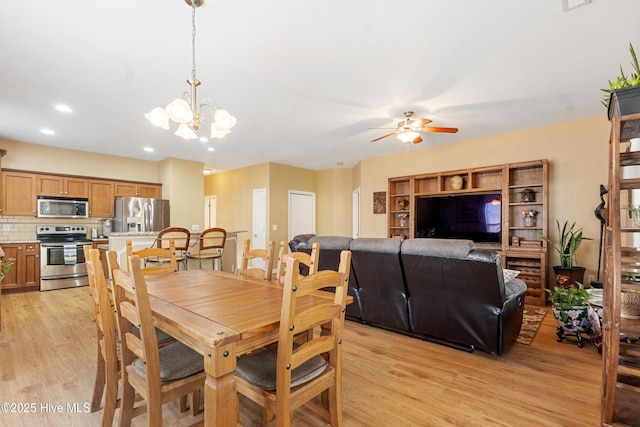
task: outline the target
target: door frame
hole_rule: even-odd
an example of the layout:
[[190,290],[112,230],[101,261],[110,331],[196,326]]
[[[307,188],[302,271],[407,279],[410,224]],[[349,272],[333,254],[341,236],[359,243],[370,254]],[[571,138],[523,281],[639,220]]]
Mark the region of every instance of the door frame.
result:
[[292,236],[292,229],[291,198],[293,194],[298,194],[312,197],[312,210],[311,214],[312,218],[312,229],[311,233],[316,234],[316,192],[311,192],[296,190],[288,190],[288,228],[287,233],[289,242],[294,236]]

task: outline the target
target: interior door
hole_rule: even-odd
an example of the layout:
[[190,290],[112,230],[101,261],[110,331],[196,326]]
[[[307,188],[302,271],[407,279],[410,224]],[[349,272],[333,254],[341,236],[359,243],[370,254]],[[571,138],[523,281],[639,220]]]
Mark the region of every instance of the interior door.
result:
[[[266,249],[267,216],[266,195],[266,188],[253,189],[253,218],[251,246],[253,248],[257,248]],[[265,265],[263,260],[252,260],[252,267],[264,269]]]
[[315,197],[315,193],[289,190],[289,210],[288,241],[297,235],[315,233],[316,231],[316,217],[315,213],[316,209]]
[[205,196],[204,205],[204,225],[205,229],[212,228],[217,226],[217,195],[212,195],[210,196]]

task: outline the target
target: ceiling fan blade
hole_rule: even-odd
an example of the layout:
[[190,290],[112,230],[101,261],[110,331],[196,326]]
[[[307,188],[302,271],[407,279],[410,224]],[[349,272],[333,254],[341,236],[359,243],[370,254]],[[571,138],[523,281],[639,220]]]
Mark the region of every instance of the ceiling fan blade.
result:
[[423,139],[419,136],[415,138],[412,142],[412,143],[417,144],[423,141]]
[[420,130],[423,132],[433,132],[452,133],[456,133],[458,132],[458,128],[440,127],[426,127]]
[[422,119],[417,119],[410,123],[410,127],[413,129],[419,130],[421,128],[432,122],[432,120],[424,118],[420,118]]
[[375,142],[387,137],[394,135],[395,135],[395,132],[388,134],[375,139],[370,142]]

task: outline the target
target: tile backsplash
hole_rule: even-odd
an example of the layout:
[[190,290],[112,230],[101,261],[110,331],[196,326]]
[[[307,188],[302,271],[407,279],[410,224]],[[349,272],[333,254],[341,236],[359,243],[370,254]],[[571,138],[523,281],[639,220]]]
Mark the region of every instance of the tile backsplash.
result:
[[36,240],[36,226],[48,224],[59,225],[86,226],[87,230],[87,237],[91,238],[91,229],[96,228],[99,235],[102,233],[102,218],[73,219],[43,218],[19,216],[6,216],[0,215],[0,242],[9,242],[32,241]]

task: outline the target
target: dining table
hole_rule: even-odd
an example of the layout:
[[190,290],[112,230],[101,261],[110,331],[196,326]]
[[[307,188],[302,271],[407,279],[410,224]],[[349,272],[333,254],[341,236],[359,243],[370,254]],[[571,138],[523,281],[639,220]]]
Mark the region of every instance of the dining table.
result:
[[[282,285],[276,283],[215,270],[187,270],[163,274],[145,276],[151,305],[156,326],[204,356],[204,368],[206,375],[204,391],[204,425],[208,427],[215,426],[236,426],[239,419],[235,380],[236,357],[277,341],[282,301]],[[298,304],[301,310],[334,296],[328,292],[319,291],[299,299]],[[349,296],[347,303],[353,300]]]

